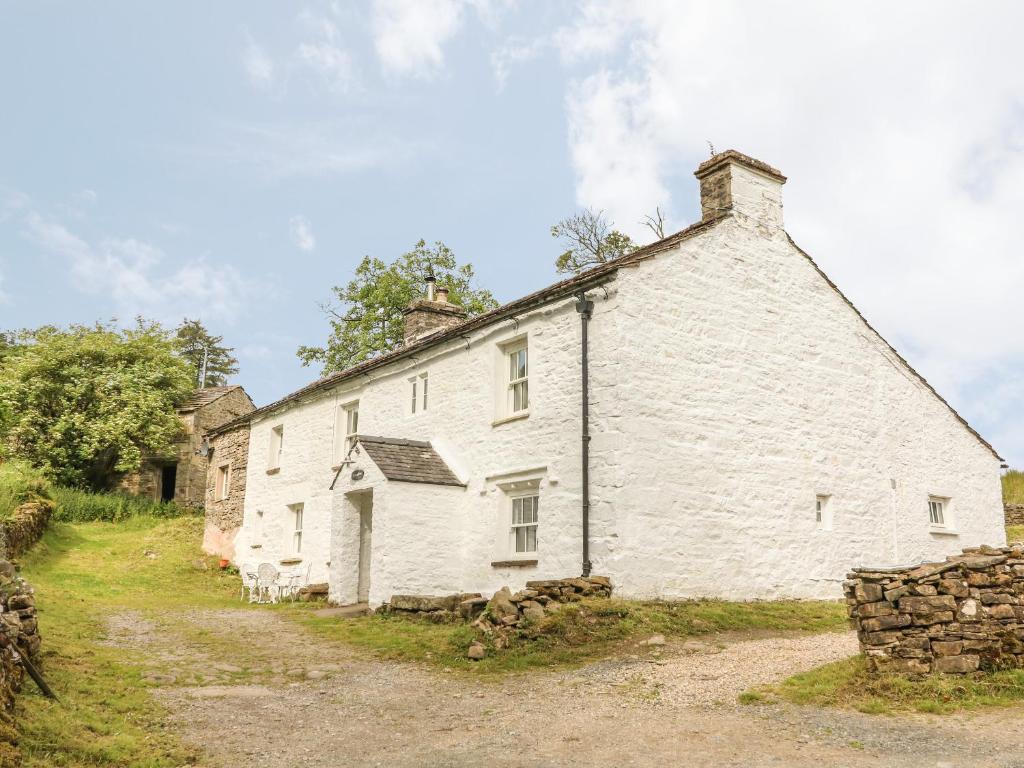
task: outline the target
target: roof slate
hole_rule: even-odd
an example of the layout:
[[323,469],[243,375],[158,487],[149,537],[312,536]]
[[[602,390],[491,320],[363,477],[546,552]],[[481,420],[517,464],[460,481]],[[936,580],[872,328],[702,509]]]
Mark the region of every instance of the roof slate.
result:
[[377,466],[388,480],[451,486],[465,486],[452,471],[429,442],[376,436],[358,435],[357,442]]
[[197,390],[191,395],[187,401],[178,408],[178,412],[188,412],[197,410],[210,404],[228,393],[237,389],[242,389],[241,385],[227,385],[223,386],[209,387]]

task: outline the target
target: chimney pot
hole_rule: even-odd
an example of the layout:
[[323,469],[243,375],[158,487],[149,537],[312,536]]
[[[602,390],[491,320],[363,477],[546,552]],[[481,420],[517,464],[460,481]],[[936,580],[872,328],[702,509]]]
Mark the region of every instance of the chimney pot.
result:
[[432,272],[425,277],[426,293],[426,299],[429,301],[434,301],[436,283],[436,279]]
[[445,287],[438,286],[436,290],[436,301],[440,303],[447,303],[448,299],[449,289]]

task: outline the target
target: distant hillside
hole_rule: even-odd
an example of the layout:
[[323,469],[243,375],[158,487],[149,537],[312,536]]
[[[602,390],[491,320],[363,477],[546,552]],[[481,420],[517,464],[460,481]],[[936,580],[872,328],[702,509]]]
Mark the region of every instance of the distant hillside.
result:
[[1002,477],[1002,487],[1004,503],[1011,504],[1024,504],[1024,471],[1018,470],[1008,470]]

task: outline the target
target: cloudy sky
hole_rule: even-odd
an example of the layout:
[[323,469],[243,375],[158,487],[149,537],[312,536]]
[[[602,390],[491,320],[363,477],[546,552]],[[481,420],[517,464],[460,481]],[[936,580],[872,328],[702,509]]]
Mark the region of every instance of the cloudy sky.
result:
[[659,205],[679,229],[699,216],[693,169],[710,151],[733,146],[786,172],[786,227],[887,338],[1016,466],[1024,466],[1024,255],[1015,232],[1024,208],[1024,6],[1014,3],[643,2],[549,2],[522,0],[387,0],[345,3],[204,2],[88,4],[0,0],[0,329],[146,315],[169,323],[196,316],[238,349],[242,382],[260,405],[304,384],[318,373],[297,363],[295,347],[323,342],[328,327],[318,307],[365,253],[393,259],[420,238],[445,240],[501,300],[511,300],[554,280],[551,224],[583,205],[604,209],[619,227],[644,240],[641,217]]

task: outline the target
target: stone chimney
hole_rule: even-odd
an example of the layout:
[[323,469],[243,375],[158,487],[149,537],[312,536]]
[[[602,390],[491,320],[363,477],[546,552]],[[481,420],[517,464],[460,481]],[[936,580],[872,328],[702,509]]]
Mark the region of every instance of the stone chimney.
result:
[[694,173],[700,184],[702,220],[707,221],[732,212],[770,228],[781,228],[783,224],[782,207],[782,186],[787,180],[778,170],[760,161],[733,150],[727,150],[712,157],[700,165]]
[[457,325],[467,318],[467,313],[463,308],[448,301],[448,289],[444,287],[436,287],[433,275],[426,277],[426,297],[415,300],[402,312],[405,318],[404,341],[406,345],[437,332]]

